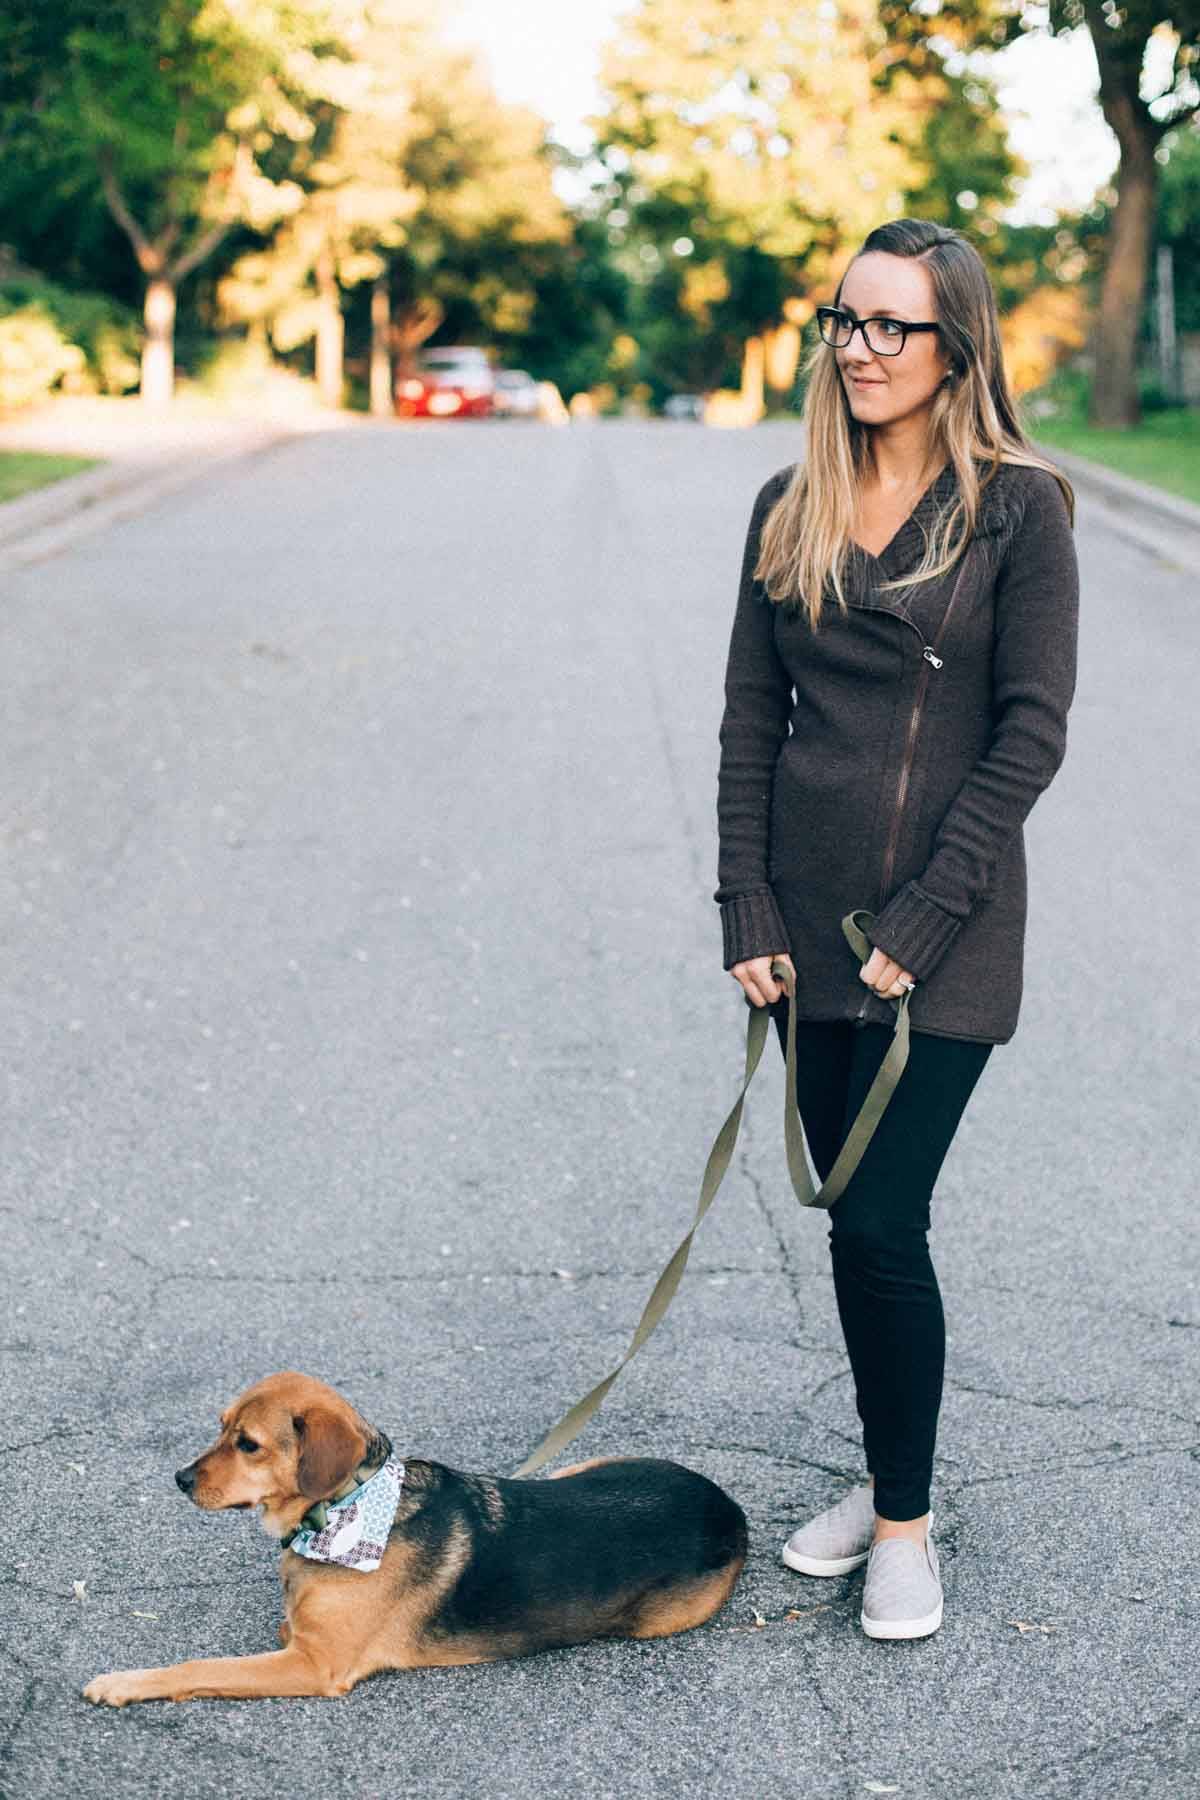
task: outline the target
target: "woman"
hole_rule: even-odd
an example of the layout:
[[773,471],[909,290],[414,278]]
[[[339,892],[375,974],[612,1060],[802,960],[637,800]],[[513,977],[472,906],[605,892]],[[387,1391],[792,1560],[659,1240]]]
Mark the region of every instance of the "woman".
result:
[[[804,408],[807,461],[779,470],[760,490],[752,512],[726,672],[718,797],[720,903],[726,967],[755,1006],[769,1005],[782,1046],[790,1001],[769,968],[781,956],[791,969],[797,1009],[797,1099],[816,1169],[824,1180],[891,1041],[897,997],[910,990],[910,1060],[855,1174],[830,1210],[829,1241],[836,1298],[854,1378],[868,1478],[792,1535],[782,1553],[789,1567],[822,1576],[867,1564],[860,1623],[871,1637],[922,1637],[941,1624],[943,1595],[930,1525],[930,1483],[944,1368],[944,1311],[927,1243],[932,1189],[958,1123],[993,1047],[1014,1035],[1021,994],[1027,892],[1023,820],[1062,762],[1076,671],[1078,580],[1070,484],[1028,445],[1004,374],[995,300],[979,253],[954,229],[906,218],[873,230],[822,309]],[[844,915],[872,911],[870,958],[860,966],[841,930]]]

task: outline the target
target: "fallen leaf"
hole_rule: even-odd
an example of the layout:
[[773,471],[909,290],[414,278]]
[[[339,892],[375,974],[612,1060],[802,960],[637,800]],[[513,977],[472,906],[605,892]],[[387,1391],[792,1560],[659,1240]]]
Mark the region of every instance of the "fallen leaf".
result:
[[756,1627],[764,1627],[767,1623],[766,1617],[760,1612],[756,1608],[752,1608],[754,1623]]
[[821,1611],[830,1609],[829,1603],[820,1603],[804,1609],[793,1608],[788,1610],[783,1617],[788,1621],[795,1621]]
[[888,1793],[900,1791],[898,1784],[887,1784],[871,1779],[866,1779],[863,1784],[871,1793]]
[[68,1462],[67,1467],[81,1477],[85,1475],[86,1471],[85,1466],[81,1464],[73,1462]]
[[74,1598],[81,1602],[86,1599],[86,1582],[83,1580],[74,1580],[72,1583]]
[[134,1609],[131,1616],[144,1619],[157,1621],[159,1615],[149,1612],[139,1611]]
[[1040,1631],[1044,1633],[1052,1632],[1058,1629],[1058,1625],[1052,1622],[1035,1622],[1012,1620],[1007,1622],[1014,1626],[1023,1634],[1029,1631]]

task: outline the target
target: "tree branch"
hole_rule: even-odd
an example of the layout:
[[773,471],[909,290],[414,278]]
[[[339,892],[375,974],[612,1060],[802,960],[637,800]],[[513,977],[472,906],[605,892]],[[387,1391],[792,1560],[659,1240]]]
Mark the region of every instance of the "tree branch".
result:
[[140,268],[148,275],[158,273],[158,260],[154,248],[127,206],[116,175],[114,154],[111,146],[103,145],[98,148],[97,157],[102,185],[106,200],[113,217],[131,239]]
[[237,221],[240,209],[236,202],[236,196],[241,178],[248,173],[251,158],[248,140],[239,138],[229,178],[234,200],[226,206],[225,216],[214,222],[172,266],[171,278],[177,285],[213,252]]
[[176,260],[170,271],[171,280],[177,284],[212,253],[232,228],[236,218],[231,217],[216,223],[193,244],[192,248]]

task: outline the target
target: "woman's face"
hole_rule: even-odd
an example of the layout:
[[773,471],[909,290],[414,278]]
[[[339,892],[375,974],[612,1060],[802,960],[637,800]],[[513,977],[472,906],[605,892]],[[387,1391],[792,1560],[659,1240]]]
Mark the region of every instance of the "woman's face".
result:
[[[833,350],[852,414],[863,425],[889,425],[930,407],[950,366],[939,332],[909,333],[899,354],[879,356],[865,345],[863,333],[856,330],[849,345]],[[877,251],[856,257],[843,279],[837,304],[857,320],[879,315],[911,322],[936,322],[932,277],[920,260]]]

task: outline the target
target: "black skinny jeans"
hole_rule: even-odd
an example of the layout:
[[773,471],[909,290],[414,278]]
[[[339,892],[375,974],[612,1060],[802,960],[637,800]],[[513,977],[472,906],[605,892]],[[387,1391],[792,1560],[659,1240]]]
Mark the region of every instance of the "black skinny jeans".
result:
[[[836,1299],[854,1378],[867,1470],[875,1476],[875,1511],[893,1521],[919,1518],[929,1510],[933,1458],[944,1375],[945,1335],[942,1299],[927,1244],[932,1190],[966,1105],[994,1045],[912,1031],[907,1065],[862,1159],[839,1199],[829,1209],[829,1237]],[[893,1037],[889,1024],[797,1020],[797,1100],[812,1158],[820,1179],[825,1180]],[[782,1049],[786,1047],[787,999],[783,994],[771,1009]]]

